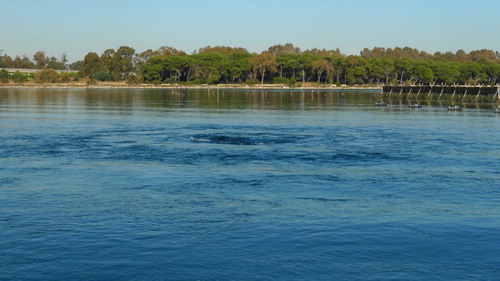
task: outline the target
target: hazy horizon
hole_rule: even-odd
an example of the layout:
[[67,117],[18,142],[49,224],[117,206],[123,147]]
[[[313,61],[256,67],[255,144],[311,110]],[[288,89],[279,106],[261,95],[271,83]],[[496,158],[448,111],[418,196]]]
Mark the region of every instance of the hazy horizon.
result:
[[45,1],[28,0],[12,1],[1,0],[0,21],[4,27],[0,32],[0,50],[11,56],[25,55],[31,58],[36,51],[45,51],[48,56],[61,57],[65,52],[70,62],[80,60],[89,52],[101,53],[108,48],[116,49],[123,45],[132,47],[138,52],[168,46],[190,53],[205,46],[221,46],[242,47],[251,52],[259,53],[273,45],[291,43],[303,50],[312,48],[339,49],[342,53],[358,55],[363,48],[382,47],[386,48],[409,47],[430,53],[463,50],[467,52],[482,49],[498,50],[500,43],[496,28],[500,25],[500,20],[493,11],[500,9],[500,1],[486,0],[426,0],[413,3],[392,0],[372,1],[365,0],[345,1],[312,0],[307,2],[270,0],[244,1],[240,0],[186,1],[175,0],[169,1],[152,0],[148,1],[112,0],[101,2],[96,0],[76,1],[49,0]]

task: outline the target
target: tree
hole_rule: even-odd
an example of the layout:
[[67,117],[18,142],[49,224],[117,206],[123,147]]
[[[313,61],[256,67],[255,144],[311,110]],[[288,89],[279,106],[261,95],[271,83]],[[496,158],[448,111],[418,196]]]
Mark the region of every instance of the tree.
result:
[[250,66],[251,64],[253,71],[261,75],[261,84],[265,83],[264,82],[266,72],[275,72],[277,71],[276,67],[277,63],[276,58],[275,56],[267,52],[262,52],[261,54],[250,58],[249,60]]
[[463,84],[475,84],[479,83],[482,79],[483,78],[482,73],[482,67],[480,64],[476,63],[466,62],[468,63],[463,63],[459,65],[460,75],[460,82]]
[[67,56],[66,53],[63,53],[63,54],[60,61],[65,67],[68,62]]
[[66,64],[54,57],[50,57],[47,61],[46,67],[55,69],[62,70],[66,69]]
[[[379,83],[388,83],[397,81],[401,84],[408,83],[481,83],[496,84],[500,78],[500,53],[484,49],[466,53],[462,50],[451,52],[438,52],[431,54],[408,47],[362,49],[360,56],[345,56],[339,50],[313,49],[302,51],[290,43],[283,45],[275,45],[259,55],[249,53],[246,49],[223,46],[207,46],[189,55],[172,47],[164,46],[154,51],[150,49],[137,55],[132,47],[122,46],[117,50],[108,49],[100,57],[94,53],[88,53],[84,60],[70,65],[71,69],[79,69],[82,75],[105,79],[122,80],[132,76],[134,81],[144,77],[144,81],[156,83],[165,82],[227,83],[240,82],[250,79],[260,80],[261,84],[267,81],[283,81],[292,80],[344,83],[348,84]],[[0,67],[34,68],[36,63],[25,57],[17,57],[13,59],[6,54],[0,53]],[[39,52],[36,57],[39,65],[46,63],[45,67],[64,69],[66,65],[65,55],[59,60],[53,57],[47,58],[44,52]],[[266,67],[265,57],[271,58],[275,57]]]
[[[278,64],[279,70],[279,77],[281,78],[284,76],[288,78],[295,78],[296,72],[299,65],[298,60],[298,55],[289,53],[283,53],[276,59]],[[285,75],[282,74],[285,73]]]
[[35,62],[37,68],[40,69],[45,68],[49,60],[46,55],[44,51],[37,51],[33,56],[33,58]]
[[174,48],[169,46],[162,46],[154,52],[154,55],[157,56],[162,56],[179,55],[185,55],[185,53]]
[[396,79],[397,79],[399,75],[399,81],[402,85],[404,80],[405,82],[409,77],[413,68],[414,62],[413,60],[405,58],[402,59],[396,59],[394,62],[395,69],[396,73]]
[[387,49],[379,47],[375,47],[371,50],[365,47],[360,53],[360,56],[366,59],[382,58],[386,58],[390,49],[386,50]]
[[101,55],[99,58],[99,63],[98,70],[101,71],[110,73],[113,72],[114,68],[115,68],[114,63],[114,57],[115,53],[116,53],[114,49],[106,49]]
[[214,46],[216,47],[206,46],[208,47],[200,48],[198,52],[199,53],[215,53],[224,54],[243,53],[248,53],[248,51],[244,48],[239,47],[235,48],[226,46]]
[[144,52],[138,54],[134,57],[133,62],[135,69],[137,73],[142,73],[144,70],[144,68],[149,59],[155,56],[157,56],[153,50],[151,49],[147,49],[149,50],[143,51]]
[[414,68],[412,72],[415,76],[418,82],[422,82],[423,83],[428,84],[432,83],[435,79],[434,73],[432,69],[430,67],[428,63],[424,62],[419,62]]
[[478,50],[472,51],[469,53],[470,61],[477,62],[478,62],[482,59],[483,59],[489,62],[494,62],[497,60],[497,56],[495,52],[491,50],[485,49],[481,49],[483,50]]
[[382,81],[387,84],[389,81],[390,76],[394,71],[395,70],[394,63],[393,61],[387,58],[375,58],[371,60],[370,59],[371,69],[371,73],[379,82]]
[[311,63],[312,67],[312,68],[316,73],[318,78],[317,82],[320,83],[320,80],[323,73],[325,72],[327,73],[327,77],[329,77],[329,73],[334,70],[333,69],[329,61],[325,59],[320,59],[316,60]]
[[346,70],[346,80],[347,84],[360,84],[364,83],[366,78],[367,78],[367,74],[368,66],[369,64],[367,60],[361,57],[357,56],[349,56],[346,60],[347,67]]
[[435,61],[437,62],[433,63],[431,67],[435,76],[435,82],[439,84],[443,84],[450,85],[457,83],[459,78],[460,78],[460,71],[457,64],[455,63],[450,62],[446,61]]
[[483,71],[486,75],[488,80],[487,83],[491,85],[495,85],[500,77],[500,64],[498,63],[490,63],[492,62],[485,64],[483,67]]
[[291,43],[287,43],[284,45],[275,45],[268,48],[267,52],[277,57],[281,56],[283,54],[289,54],[298,55],[302,53],[300,49],[301,48],[296,47]]
[[165,74],[165,79],[166,79],[172,82],[179,82],[183,81],[186,82],[190,80],[191,78],[193,66],[193,59],[187,56],[183,56],[179,55],[180,56],[170,56],[161,58],[162,60],[163,73]]
[[79,60],[74,62],[69,65],[69,69],[72,70],[79,71],[83,65],[84,61],[83,60]]
[[243,82],[248,75],[251,71],[251,67],[249,63],[249,59],[252,55],[249,53],[234,53],[229,55],[228,62],[228,66],[227,64],[231,82]]
[[143,73],[143,77],[144,81],[149,82],[151,82],[157,84],[161,83],[164,79],[163,74],[164,72],[162,64],[161,58],[150,58],[144,67]]
[[334,58],[332,61],[333,68],[336,75],[336,80],[337,84],[340,84],[342,80],[346,80],[341,78],[344,78],[342,77],[346,70],[347,66],[347,59],[342,57],[338,57],[340,58]]
[[114,80],[123,80],[129,73],[133,72],[133,58],[135,54],[135,49],[127,46],[122,46],[115,52],[111,52],[108,54],[103,54],[103,56],[106,55],[105,60],[104,57],[102,62],[108,70],[112,76]]
[[272,46],[267,49],[267,52],[277,57],[281,56],[283,54],[287,54],[298,55],[302,53],[302,52],[299,47],[295,47],[292,43],[287,43],[284,45],[276,45]]
[[318,58],[316,55],[309,53],[305,53],[303,54],[298,56],[298,67],[302,74],[302,82],[305,83],[306,81],[306,73],[311,67],[311,63]]
[[3,50],[0,50],[0,68],[5,68],[9,67],[9,64],[12,60],[12,58],[9,58],[11,57],[5,54],[3,55],[2,56]]
[[305,54],[311,54],[322,57],[331,57],[336,58],[345,56],[340,52],[341,51],[337,48],[336,50],[327,50],[323,48],[323,49],[314,48],[309,50],[304,51]]
[[100,60],[99,56],[94,52],[89,52],[85,57],[83,61],[83,63],[80,69],[80,74],[83,76],[90,76],[99,70],[100,66],[99,64]]
[[193,60],[193,75],[199,82],[204,83],[213,84],[219,82],[221,78],[220,67],[221,69],[221,62],[223,59],[223,55],[219,53],[212,53],[199,53],[192,56]]

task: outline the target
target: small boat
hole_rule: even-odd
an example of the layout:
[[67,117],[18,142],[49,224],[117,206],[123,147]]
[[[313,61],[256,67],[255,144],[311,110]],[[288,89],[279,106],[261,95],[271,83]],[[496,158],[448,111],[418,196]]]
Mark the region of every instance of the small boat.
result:
[[421,107],[423,106],[418,103],[412,103],[414,104],[409,104],[408,107],[411,108],[423,108]]
[[379,101],[381,102],[377,102],[376,101],[375,106],[388,106],[387,102],[383,101]]
[[452,105],[454,106],[448,106],[448,110],[451,111],[461,111],[462,109],[462,107],[457,105]]

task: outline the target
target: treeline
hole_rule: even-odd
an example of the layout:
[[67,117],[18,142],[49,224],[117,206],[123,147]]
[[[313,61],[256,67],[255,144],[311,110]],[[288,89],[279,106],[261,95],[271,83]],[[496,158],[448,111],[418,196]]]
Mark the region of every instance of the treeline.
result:
[[[500,83],[500,53],[486,49],[467,52],[462,51],[430,54],[413,48],[375,48],[362,50],[358,56],[342,54],[339,50],[312,49],[303,51],[291,43],[283,45],[276,45],[259,54],[251,53],[245,49],[220,46],[216,47],[206,47],[189,54],[171,47],[163,47],[138,53],[132,47],[122,46],[115,50],[110,48],[100,55],[94,52],[88,53],[83,60],[74,63],[70,66],[82,76],[97,81],[127,81],[133,83],[182,83],[191,84],[246,83],[267,83],[292,84],[309,82],[323,84],[448,84],[493,84]],[[38,55],[32,63],[43,68],[56,68],[50,66],[51,60]],[[5,66],[5,54],[0,62],[0,68]]]
[[359,56],[346,56],[338,50],[313,49],[304,51],[292,44],[272,46],[260,54],[250,53],[245,48],[217,47],[205,47],[189,55],[171,47],[163,47],[155,51],[150,50],[136,55],[131,47],[120,47],[119,51],[107,50],[100,57],[95,53],[90,53],[85,56],[80,69],[81,74],[101,81],[126,79],[150,83],[191,83],[195,84],[242,83],[271,83],[290,84],[311,82],[325,84],[449,84],[496,84],[500,77],[500,53],[489,50],[472,51],[468,54],[463,51],[430,54],[411,48],[400,48],[388,49],[382,48],[364,49]]
[[34,54],[32,60],[26,56],[17,56],[13,58],[6,54],[2,54],[2,51],[0,49],[0,68],[9,68],[32,69],[38,69],[49,68],[59,70],[64,70],[69,67],[67,64],[68,62],[66,54],[63,54],[61,58],[59,59],[53,56],[51,57],[47,56],[44,51],[39,51]]

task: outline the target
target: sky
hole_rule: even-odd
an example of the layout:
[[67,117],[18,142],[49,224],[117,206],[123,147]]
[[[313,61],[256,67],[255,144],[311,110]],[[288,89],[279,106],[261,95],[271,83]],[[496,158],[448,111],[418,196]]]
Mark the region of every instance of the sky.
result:
[[221,46],[242,47],[252,52],[259,53],[276,44],[292,43],[303,50],[315,48],[335,49],[339,48],[342,53],[358,55],[365,48],[381,47],[390,48],[407,46],[431,53],[462,50],[467,52],[482,49],[500,50],[500,0],[282,0],[80,0],[0,0],[0,50],[13,57],[17,55],[32,57],[36,51],[45,51],[48,56],[60,57],[65,53],[70,62],[82,59],[89,51],[101,54],[107,49],[117,49],[121,46],[129,46],[140,52],[165,46],[170,46],[189,53],[206,46]]

